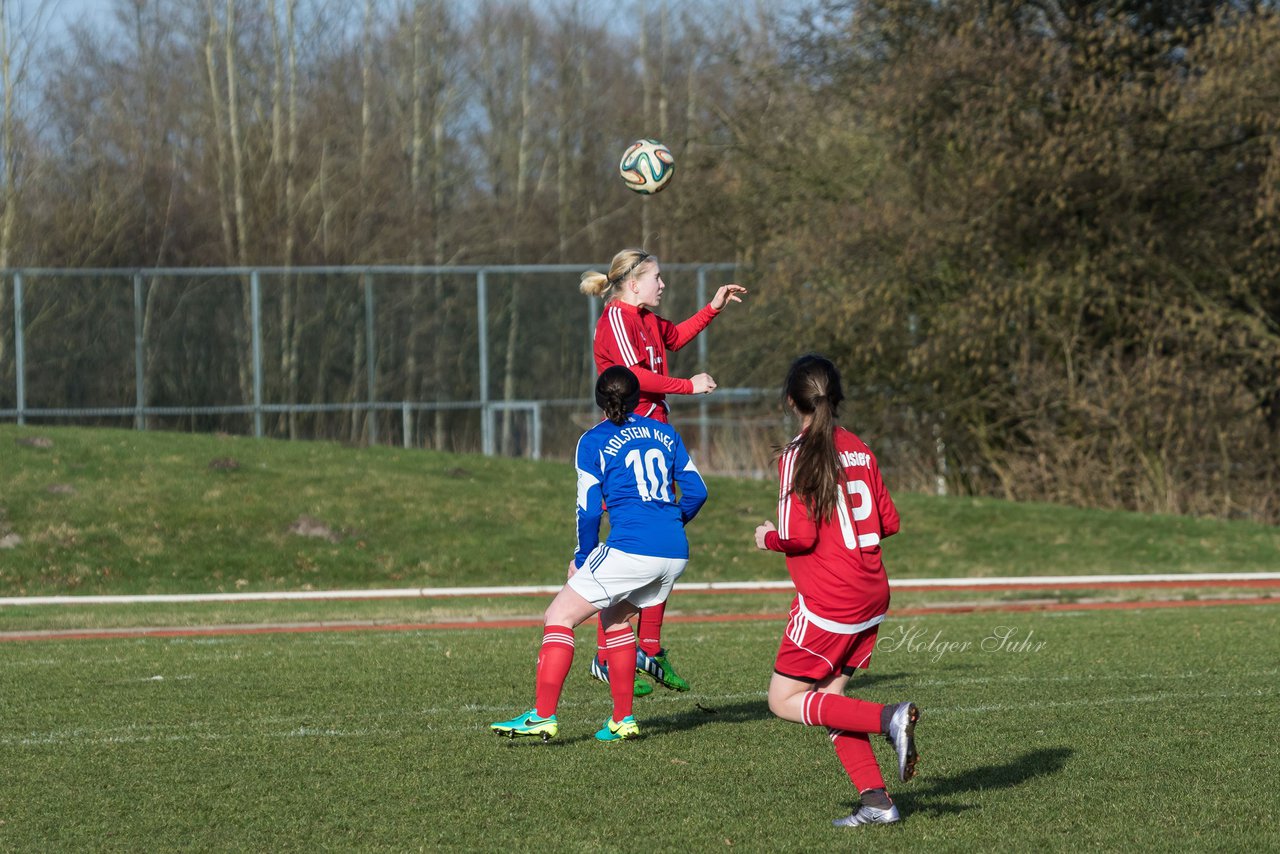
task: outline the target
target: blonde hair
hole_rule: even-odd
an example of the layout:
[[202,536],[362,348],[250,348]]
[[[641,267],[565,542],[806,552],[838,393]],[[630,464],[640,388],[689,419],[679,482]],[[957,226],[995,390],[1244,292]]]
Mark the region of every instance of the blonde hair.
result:
[[631,248],[622,250],[615,255],[611,263],[607,274],[592,270],[585,272],[581,275],[579,288],[582,293],[609,299],[614,298],[623,284],[630,279],[639,267],[651,261],[657,263],[657,257],[640,249]]

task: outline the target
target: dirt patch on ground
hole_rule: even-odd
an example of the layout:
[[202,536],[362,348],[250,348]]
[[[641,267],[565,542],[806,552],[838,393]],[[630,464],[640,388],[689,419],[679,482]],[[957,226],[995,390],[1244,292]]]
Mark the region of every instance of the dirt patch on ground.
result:
[[7,511],[4,507],[0,507],[0,549],[12,549],[17,547],[23,543],[22,538],[13,531],[7,520]]
[[313,538],[319,538],[331,543],[337,543],[344,539],[345,535],[341,530],[335,530],[320,520],[305,514],[300,516],[288,527],[287,532],[292,535]]

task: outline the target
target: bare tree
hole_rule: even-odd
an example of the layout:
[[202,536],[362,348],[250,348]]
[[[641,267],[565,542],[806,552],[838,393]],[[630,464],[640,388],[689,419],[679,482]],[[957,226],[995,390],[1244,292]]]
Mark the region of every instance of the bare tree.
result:
[[[33,56],[45,31],[50,4],[41,2],[34,5],[8,0],[0,0],[0,84],[3,88],[0,118],[0,245],[0,269],[8,269],[14,260],[17,225],[22,215],[22,197],[30,162],[19,115],[19,94],[25,88]],[[4,366],[9,350],[9,329],[7,324],[0,322],[0,369]],[[6,282],[0,282],[0,316],[4,315],[9,296]]]
[[[532,109],[531,98],[531,59],[532,41],[530,29],[526,26],[522,33],[519,64],[518,125],[516,156],[515,192],[513,208],[512,232],[516,235],[524,217],[527,202],[531,130],[530,123]],[[521,305],[522,285],[519,279],[513,279],[510,284],[506,350],[504,364],[503,400],[510,401],[515,398],[516,384],[517,354],[520,344],[520,331],[523,317]],[[509,408],[503,411],[501,442],[503,454],[513,453],[513,411]]]
[[[298,156],[298,119],[296,11],[298,0],[283,0],[283,32],[276,0],[271,0],[270,11],[273,53],[272,100],[272,137],[270,164],[278,177],[277,203],[282,211],[276,219],[283,231],[282,266],[290,267],[294,265],[297,225],[296,173]],[[298,400],[300,375],[301,320],[298,316],[298,283],[296,274],[284,274],[280,286],[280,370],[284,393],[288,400]],[[298,436],[298,415],[291,411],[286,417],[285,425],[290,439]]]

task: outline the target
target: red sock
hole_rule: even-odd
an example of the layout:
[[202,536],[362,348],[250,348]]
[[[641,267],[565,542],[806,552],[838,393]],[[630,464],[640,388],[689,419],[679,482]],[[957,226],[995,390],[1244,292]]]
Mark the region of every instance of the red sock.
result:
[[806,725],[816,725],[854,733],[881,733],[880,720],[882,705],[838,694],[810,690],[803,698],[802,719]]
[[604,651],[606,647],[606,638],[603,618],[597,619],[597,651],[596,655],[603,663],[604,659]]
[[829,733],[838,758],[859,794],[869,789],[885,788],[885,784],[867,734],[829,729]]
[[661,653],[661,632],[666,602],[640,609],[638,627],[639,633],[638,646],[648,655],[653,656]]
[[636,647],[634,634],[629,626],[606,634],[602,652],[609,670],[610,690],[613,703],[613,721],[619,721],[632,714],[634,694],[634,675],[636,660]]
[[542,644],[537,662],[536,683],[536,711],[539,716],[545,718],[555,714],[559,698],[574,657],[574,635],[571,628],[557,625],[546,625],[544,629]]

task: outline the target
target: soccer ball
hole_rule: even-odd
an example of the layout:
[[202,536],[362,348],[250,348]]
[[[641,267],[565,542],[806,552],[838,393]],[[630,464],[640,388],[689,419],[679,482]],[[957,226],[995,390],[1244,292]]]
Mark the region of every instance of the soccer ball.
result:
[[675,165],[671,151],[665,144],[653,139],[640,139],[630,144],[623,153],[619,166],[620,175],[628,188],[635,192],[647,195],[657,193],[666,187],[674,173]]

